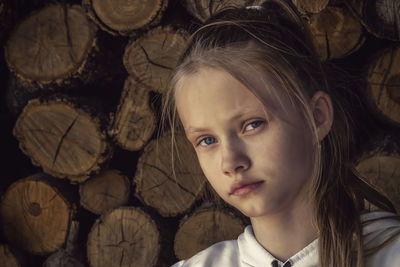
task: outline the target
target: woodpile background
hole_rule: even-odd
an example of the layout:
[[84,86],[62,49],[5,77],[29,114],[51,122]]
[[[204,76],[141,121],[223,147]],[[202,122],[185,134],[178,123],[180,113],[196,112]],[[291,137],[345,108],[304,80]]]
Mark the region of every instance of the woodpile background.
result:
[[[135,1],[63,0],[0,0],[0,87],[1,94],[0,117],[1,132],[0,225],[0,266],[168,266],[220,240],[236,238],[248,221],[230,207],[217,207],[207,200],[207,186],[190,145],[179,135],[178,147],[182,156],[175,162],[176,180],[172,172],[168,134],[157,139],[156,129],[159,125],[161,100],[168,84],[169,76],[190,34],[212,14],[229,6],[236,7],[258,5],[262,0],[140,0]],[[292,0],[309,24],[321,58],[350,73],[345,80],[348,90],[341,92],[351,101],[350,112],[355,135],[351,152],[355,169],[390,198],[400,212],[400,0],[372,1]]]

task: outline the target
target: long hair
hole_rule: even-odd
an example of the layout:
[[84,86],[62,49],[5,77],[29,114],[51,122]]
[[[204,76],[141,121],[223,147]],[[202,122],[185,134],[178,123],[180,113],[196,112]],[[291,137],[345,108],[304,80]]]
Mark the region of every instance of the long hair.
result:
[[[226,9],[208,20],[206,24],[193,33],[187,48],[173,75],[169,92],[165,95],[162,116],[162,123],[168,122],[171,126],[172,138],[176,129],[183,130],[177,115],[174,99],[175,88],[182,77],[195,73],[205,67],[221,69],[228,72],[239,81],[264,103],[270,99],[277,99],[275,90],[283,90],[284,94],[301,113],[315,142],[315,155],[309,155],[315,163],[308,193],[314,210],[314,214],[319,233],[319,260],[321,266],[361,267],[363,263],[362,226],[360,220],[360,211],[364,209],[364,199],[384,210],[394,211],[392,204],[354,172],[350,164],[349,148],[352,137],[349,117],[343,104],[343,97],[339,94],[335,83],[327,74],[327,68],[315,51],[309,30],[291,3],[277,0],[264,1],[261,8]],[[334,121],[330,132],[322,141],[318,143],[315,121],[308,103],[310,98],[319,90],[327,92],[331,97],[334,109]],[[280,86],[270,86],[271,79]]]

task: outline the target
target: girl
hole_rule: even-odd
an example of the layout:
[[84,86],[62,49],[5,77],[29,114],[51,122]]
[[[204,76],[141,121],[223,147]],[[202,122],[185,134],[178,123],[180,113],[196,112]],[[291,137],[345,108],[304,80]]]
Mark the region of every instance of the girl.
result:
[[[263,5],[239,9],[226,10],[215,16],[193,34],[190,43],[173,76],[171,90],[165,98],[163,120],[169,118],[174,138],[174,129],[183,130],[196,151],[202,170],[213,188],[221,198],[250,218],[251,224],[237,240],[220,242],[186,260],[179,262],[175,266],[219,266],[223,267],[248,266],[400,266],[400,222],[390,202],[352,172],[349,166],[349,144],[350,140],[349,123],[342,102],[315,51],[308,30],[292,6],[285,1],[266,1]],[[382,211],[368,212],[364,211],[364,199],[379,207]]]

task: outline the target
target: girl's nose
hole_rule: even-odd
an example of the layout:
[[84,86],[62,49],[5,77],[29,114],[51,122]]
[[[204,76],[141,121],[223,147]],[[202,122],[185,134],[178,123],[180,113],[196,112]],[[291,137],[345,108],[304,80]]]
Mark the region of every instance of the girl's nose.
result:
[[222,150],[221,168],[223,173],[228,176],[234,176],[238,173],[240,173],[246,170],[250,167],[250,160],[244,149],[240,144],[236,142],[235,144],[227,144]]

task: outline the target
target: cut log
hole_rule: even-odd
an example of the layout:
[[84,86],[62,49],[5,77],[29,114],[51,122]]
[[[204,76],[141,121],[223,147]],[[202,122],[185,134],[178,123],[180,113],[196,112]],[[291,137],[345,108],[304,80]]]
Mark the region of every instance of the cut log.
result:
[[87,256],[91,267],[128,266],[155,266],[157,261],[160,248],[159,233],[156,225],[151,217],[138,208],[130,207],[120,207],[109,212],[103,215],[96,221],[91,230],[88,237],[87,252]]
[[10,249],[8,245],[4,244],[0,244],[0,266],[5,267],[20,267],[24,266],[22,265],[20,260],[17,255],[14,254]]
[[101,124],[99,117],[95,117],[77,106],[65,98],[57,98],[52,100],[48,100],[35,99],[30,101],[18,118],[14,128],[14,135],[18,139],[21,150],[32,159],[33,164],[42,167],[45,172],[56,177],[63,178],[67,177],[73,182],[82,182],[88,178],[90,174],[99,171],[102,164],[108,160],[111,156],[111,152],[110,145],[103,130]]
[[256,0],[199,0],[185,0],[184,3],[185,7],[189,13],[199,20],[203,23],[213,15],[226,9],[235,8],[243,8],[246,6],[258,5],[264,1]]
[[400,123],[400,46],[385,50],[379,58],[372,63],[369,69],[368,75],[369,93],[371,101],[378,110],[387,118],[393,122]]
[[[136,186],[136,194],[143,202],[157,209],[162,216],[174,216],[188,210],[203,191],[206,179],[203,174],[192,146],[182,134],[177,134],[176,139],[176,150],[174,153],[174,163],[171,162],[172,154],[171,136],[167,135],[161,137],[157,140],[151,141],[145,148],[143,153],[139,159],[134,179]],[[175,172],[175,178],[173,172]]]
[[86,209],[96,214],[102,214],[121,205],[127,204],[130,193],[130,183],[127,177],[123,175],[118,171],[116,170],[109,169],[96,176],[89,179],[84,183],[80,185],[80,204]]
[[183,219],[180,224],[179,229],[175,237],[174,244],[174,251],[178,259],[186,259],[191,257],[198,252],[220,241],[236,239],[243,231],[244,227],[242,221],[234,216],[233,214],[220,210],[213,209],[209,210],[203,210],[195,213],[187,218]]
[[137,151],[142,149],[152,136],[156,127],[156,114],[150,106],[150,88],[137,81],[131,77],[128,77],[125,82],[124,88],[122,92],[118,109],[115,115],[115,119],[108,133],[121,148],[131,151]]
[[51,186],[37,175],[19,180],[11,185],[6,191],[0,204],[0,209],[1,225],[3,234],[9,243],[14,245],[33,254],[43,255],[58,250],[65,243],[73,211],[69,204],[55,187]]
[[390,199],[397,211],[400,211],[400,154],[380,153],[375,153],[363,159],[356,165],[356,169],[368,182],[374,186],[381,192]]
[[98,24],[101,29],[113,35],[131,35],[135,33],[135,30],[148,28],[157,25],[160,21],[165,10],[168,4],[168,0],[136,0],[124,1],[102,0],[83,0],[83,6],[87,12],[88,15],[94,22]]
[[95,45],[97,27],[86,17],[85,13],[81,7],[76,5],[70,6],[55,4],[47,7],[32,14],[20,23],[12,33],[5,47],[5,58],[10,68],[22,79],[29,81],[34,81],[44,84],[54,82],[60,83],[65,79],[81,73],[90,52]]
[[48,257],[42,266],[43,267],[85,267],[85,266],[76,254],[77,254],[77,242],[79,227],[79,222],[75,221],[72,221],[70,227],[68,237],[66,243],[65,248],[62,248],[55,253]]
[[186,46],[188,36],[186,32],[179,30],[175,31],[168,27],[164,28],[157,28],[150,31],[127,46],[123,59],[125,67],[130,75],[134,76],[138,80],[155,91],[161,93],[165,92],[168,88],[171,74],[183,52]]
[[318,54],[325,60],[327,59],[340,58],[344,57],[356,51],[361,47],[365,40],[363,33],[362,26],[359,22],[346,8],[334,7],[327,7],[321,12],[310,17],[310,29],[313,36],[313,41]]
[[349,7],[369,32],[377,37],[396,41],[400,41],[400,0],[376,0],[372,1],[368,0],[351,0],[343,2],[349,6]]
[[299,11],[304,14],[309,13],[318,13],[325,9],[329,2],[329,0],[292,0],[292,1]]

